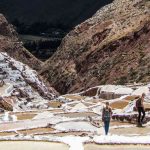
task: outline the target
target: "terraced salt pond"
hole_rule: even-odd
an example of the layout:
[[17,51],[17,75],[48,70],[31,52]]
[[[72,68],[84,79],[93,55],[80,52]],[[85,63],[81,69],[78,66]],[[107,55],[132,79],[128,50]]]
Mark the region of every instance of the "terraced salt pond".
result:
[[84,149],[85,150],[149,150],[150,149],[149,145],[112,145],[114,146],[110,145],[105,145],[91,144],[85,144]]
[[42,150],[40,149],[45,150],[69,150],[69,146],[65,144],[61,143],[53,142],[43,142],[27,141],[1,141],[0,144],[1,149],[6,150],[32,150],[36,149],[37,150]]
[[84,136],[88,136],[90,133],[90,132],[76,131],[71,131],[67,132],[63,132],[53,133],[48,134],[50,133],[42,134],[37,134],[35,135],[44,136],[53,136],[62,137],[74,135],[77,136],[82,136],[80,137]]
[[76,112],[74,113],[68,113],[56,114],[56,116],[67,117],[71,118],[82,117],[88,117],[89,116],[94,117],[98,117],[98,115],[92,112]]
[[22,113],[15,115],[17,116],[17,120],[25,120],[32,119],[38,114],[30,113],[23,113],[21,114]]
[[35,129],[31,129],[19,130],[18,133],[23,134],[29,135],[30,134],[37,134],[50,133],[55,130],[52,128],[33,128]]
[[14,136],[18,134],[13,131],[9,131],[11,132],[0,132],[0,137],[7,136]]
[[135,127],[126,128],[122,128],[110,129],[110,132],[113,134],[124,135],[128,135],[126,136],[131,135],[141,135],[139,136],[146,135],[150,135],[150,127],[149,126],[141,128],[136,127],[134,126]]

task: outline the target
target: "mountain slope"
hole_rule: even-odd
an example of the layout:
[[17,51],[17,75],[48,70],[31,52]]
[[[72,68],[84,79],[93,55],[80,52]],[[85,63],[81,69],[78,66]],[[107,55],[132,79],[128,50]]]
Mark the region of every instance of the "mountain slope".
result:
[[26,64],[27,64],[34,69],[39,69],[41,65],[41,62],[37,59],[31,54],[23,47],[22,42],[19,41],[18,38],[17,34],[12,25],[9,24],[5,17],[1,14],[0,15],[0,51],[2,52],[6,52],[11,56],[16,59]]
[[64,38],[60,46],[54,56],[47,61],[42,67],[41,74],[50,82],[55,89],[62,93],[78,91],[100,84],[111,83],[115,84],[116,83],[123,84],[127,82],[137,82],[141,81],[144,82],[150,80],[150,41],[150,0],[115,0],[114,2],[108,5],[101,9],[91,18],[79,25]]

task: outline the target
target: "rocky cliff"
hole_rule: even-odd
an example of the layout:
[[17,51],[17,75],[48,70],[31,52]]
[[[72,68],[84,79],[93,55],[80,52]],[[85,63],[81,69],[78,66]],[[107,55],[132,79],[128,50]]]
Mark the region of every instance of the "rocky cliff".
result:
[[7,55],[7,53],[0,52],[0,108],[2,108],[8,110],[28,110],[40,108],[48,108],[48,102],[56,97],[58,94],[53,88],[44,84],[40,77],[38,76],[37,72],[26,65],[14,59]]
[[41,73],[59,92],[64,93],[78,91],[94,86],[101,84],[109,83],[118,84],[123,84],[127,82],[138,82],[140,81],[145,82],[150,80],[150,0],[115,0],[114,2],[106,6],[101,9],[91,18],[79,25],[64,38],[58,50],[53,57],[48,60],[42,67]]
[[41,64],[42,63],[31,54],[22,46],[22,42],[19,41],[18,38],[17,34],[12,25],[9,24],[5,17],[1,14],[0,15],[0,51],[2,52],[6,52],[12,57],[26,64],[27,64],[34,69],[39,69]]
[[48,108],[49,99],[50,100],[54,99],[58,94],[50,85],[51,84],[44,83],[43,80],[34,69],[39,70],[41,66],[41,62],[37,59],[31,54],[23,47],[21,42],[18,39],[17,34],[14,29],[12,25],[9,24],[3,15],[0,15],[0,107],[1,107],[0,111],[2,111],[2,109],[7,110],[27,110],[44,108]]

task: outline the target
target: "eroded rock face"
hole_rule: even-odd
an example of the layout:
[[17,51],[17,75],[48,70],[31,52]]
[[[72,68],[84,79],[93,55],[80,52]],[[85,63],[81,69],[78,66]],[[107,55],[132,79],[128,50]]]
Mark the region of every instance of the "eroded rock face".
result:
[[96,85],[108,83],[115,84],[115,83],[122,84],[126,82],[142,81],[142,82],[150,80],[150,72],[149,68],[150,64],[150,1],[146,0],[115,0],[114,2],[106,6],[98,11],[93,17],[79,25],[64,38],[61,44],[54,56],[45,63],[42,68],[41,73],[59,92],[63,93],[79,91],[83,90]]
[[13,111],[14,102],[14,98],[12,97],[6,98],[6,97],[0,100],[0,108],[4,110]]
[[18,60],[19,61],[24,63],[37,70],[40,69],[41,65],[41,62],[37,59],[31,54],[23,47],[22,42],[19,41],[18,38],[17,34],[12,25],[9,24],[6,19],[1,13],[0,16],[0,51],[2,52],[6,52],[12,57]]
[[14,59],[7,55],[7,53],[0,52],[0,79],[1,83],[0,90],[0,96],[2,96],[2,100],[0,100],[0,108],[11,111],[11,110],[15,109],[16,110],[25,110],[38,109],[42,108],[46,106],[48,107],[47,103],[51,100],[55,99],[58,95],[58,93],[49,85],[45,84],[36,71],[32,69],[26,65]]

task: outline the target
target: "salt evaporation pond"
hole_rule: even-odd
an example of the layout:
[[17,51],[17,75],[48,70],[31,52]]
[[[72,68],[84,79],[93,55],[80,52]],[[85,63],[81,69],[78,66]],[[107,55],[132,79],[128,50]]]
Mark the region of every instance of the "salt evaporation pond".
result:
[[92,144],[85,144],[84,146],[84,150],[149,150],[149,145],[112,145],[114,146],[110,145],[102,145],[94,144],[90,143]]
[[66,144],[54,142],[44,142],[28,141],[1,141],[0,144],[0,148],[3,150],[32,150],[36,149],[37,150],[42,150],[40,149],[45,150],[69,150],[69,146],[66,145]]

